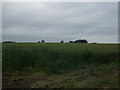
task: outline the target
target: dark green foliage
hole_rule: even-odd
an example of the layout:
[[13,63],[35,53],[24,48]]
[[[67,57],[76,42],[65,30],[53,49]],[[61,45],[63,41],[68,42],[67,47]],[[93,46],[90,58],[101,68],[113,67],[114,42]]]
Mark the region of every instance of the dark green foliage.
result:
[[88,43],[87,40],[83,40],[79,39],[79,40],[74,41],[74,43]]
[[46,40],[41,40],[42,43],[46,42],[44,41]]
[[88,41],[84,39],[83,40],[79,39],[80,40],[70,41],[68,42],[70,43],[88,43]]
[[60,43],[64,43],[63,39],[62,41],[61,39]]
[[41,71],[45,72],[49,74],[55,74],[62,73],[65,71],[77,69],[83,65],[92,64],[103,64],[110,63],[115,60],[116,60],[117,56],[117,45],[106,45],[94,44],[77,44],[73,43],[69,44],[63,43],[54,43],[56,44],[50,43],[33,43],[29,44],[19,43],[11,44],[13,43],[4,43],[2,49],[2,57],[3,72],[20,72],[36,70],[37,71]]
[[3,43],[17,43],[14,41],[3,41]]
[[69,43],[74,43],[74,41],[69,41]]

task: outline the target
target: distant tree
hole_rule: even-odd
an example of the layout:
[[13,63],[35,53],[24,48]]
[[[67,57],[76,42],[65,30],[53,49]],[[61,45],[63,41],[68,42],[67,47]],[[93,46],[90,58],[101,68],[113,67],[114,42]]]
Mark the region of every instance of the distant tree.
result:
[[37,42],[40,43],[40,41]]
[[44,41],[46,40],[41,40],[42,43],[46,42]]
[[64,43],[63,39],[62,41],[61,39],[60,43]]
[[74,43],[74,41],[69,41],[69,43]]
[[80,39],[73,42],[77,43],[82,43],[82,40]]
[[80,39],[73,42],[78,43],[88,43],[87,40],[83,39],[85,40],[83,40]]
[[83,42],[84,43],[88,43],[88,41],[84,39]]
[[3,43],[17,43],[14,41],[3,41]]

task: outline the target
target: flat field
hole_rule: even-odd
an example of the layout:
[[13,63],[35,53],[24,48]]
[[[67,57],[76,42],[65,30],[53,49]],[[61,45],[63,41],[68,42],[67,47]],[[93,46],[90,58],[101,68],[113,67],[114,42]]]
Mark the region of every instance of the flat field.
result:
[[90,44],[70,43],[3,43],[2,46],[2,56],[3,84],[3,88],[118,88],[118,58],[119,60],[118,53],[118,44]]

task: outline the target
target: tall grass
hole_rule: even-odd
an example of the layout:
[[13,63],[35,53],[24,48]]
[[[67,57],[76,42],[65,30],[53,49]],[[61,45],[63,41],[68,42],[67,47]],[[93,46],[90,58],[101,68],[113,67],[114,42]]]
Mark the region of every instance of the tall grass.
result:
[[107,44],[84,44],[66,43],[35,43],[25,43],[3,43],[2,52],[2,53],[3,72],[21,72],[34,70],[39,71],[43,71],[47,73],[58,74],[56,73],[61,73],[67,70],[72,70],[80,67],[84,65],[91,64],[103,64],[110,63],[116,60],[117,55],[118,51],[118,45],[116,44],[111,45]]

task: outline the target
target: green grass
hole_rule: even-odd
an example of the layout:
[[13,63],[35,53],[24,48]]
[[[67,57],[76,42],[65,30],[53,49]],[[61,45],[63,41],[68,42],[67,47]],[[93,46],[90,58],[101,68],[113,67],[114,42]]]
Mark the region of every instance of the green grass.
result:
[[[17,78],[12,77],[12,79],[17,81],[20,82],[20,78],[22,79],[23,87],[25,83],[23,82],[30,82],[32,83],[28,86],[26,87],[33,88],[118,88],[118,81],[117,68],[116,70],[117,66],[117,63],[109,63],[111,64],[98,65],[100,66],[92,65],[86,65],[86,68],[81,68],[78,70],[70,71],[69,73],[56,75],[47,76],[45,73],[41,72],[35,72],[26,76],[24,76],[22,75]],[[12,83],[14,83],[13,81]]]
[[3,43],[2,46],[2,61],[3,81],[3,87],[14,87],[19,88],[17,87],[22,87],[27,88],[25,87],[34,88],[117,88],[118,86],[118,73],[117,75],[118,69],[118,58],[119,60],[118,53],[118,44],[82,44],[76,43],[78,44],[72,43]]
[[116,71],[117,73],[116,67],[117,69],[117,63],[109,63],[111,64],[97,66],[91,65],[87,65],[86,68],[77,70],[75,71],[70,72],[66,74],[60,75],[55,75],[50,77],[49,76],[47,80],[41,80],[33,84],[34,85],[30,86],[36,88],[34,87],[40,88],[44,87],[48,85],[48,87],[55,88],[62,88],[60,87],[68,88],[72,88],[70,87],[75,88],[107,88],[105,87],[112,88],[117,88],[118,86],[118,79],[117,75]]
[[33,70],[34,71],[41,71],[45,72],[49,74],[57,74],[62,73],[68,70],[73,70],[78,68],[82,66],[82,65],[93,64],[101,64],[110,63],[116,60],[118,51],[117,52],[118,46],[117,44],[110,45],[104,44],[73,44],[65,43],[67,44],[49,43],[10,43],[3,43],[2,52],[3,71],[4,72],[28,72]]

